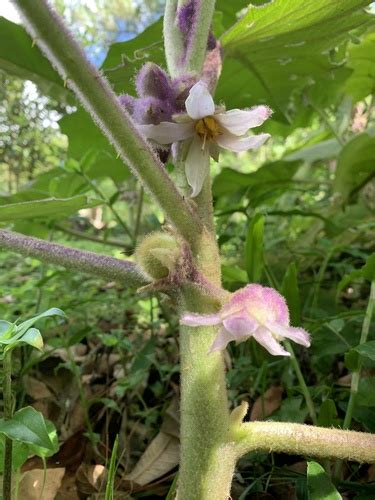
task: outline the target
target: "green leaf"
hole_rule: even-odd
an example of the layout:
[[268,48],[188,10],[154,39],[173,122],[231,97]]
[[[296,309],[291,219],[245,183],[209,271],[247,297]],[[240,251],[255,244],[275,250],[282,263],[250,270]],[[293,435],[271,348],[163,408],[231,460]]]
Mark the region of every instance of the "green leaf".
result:
[[373,31],[366,35],[360,44],[351,44],[348,51],[348,61],[347,65],[354,71],[345,83],[345,91],[352,96],[354,103],[364,99],[369,95],[375,93],[375,32]]
[[357,396],[356,403],[358,406],[369,407],[375,407],[375,377],[370,377],[366,378],[362,378],[359,383],[358,391]]
[[31,346],[40,350],[42,350],[44,345],[42,336],[39,330],[35,328],[31,328],[18,340],[30,345]]
[[326,473],[322,466],[316,462],[310,461],[307,465],[307,475],[308,497],[309,500],[341,500],[342,498],[338,491],[332,483],[329,477]]
[[275,0],[268,4],[258,7],[249,6],[248,10],[240,20],[224,33],[221,39],[226,57],[224,63],[222,75],[217,92],[217,97],[233,107],[243,107],[264,102],[279,112],[279,119],[283,116],[288,120],[288,107],[292,98],[303,91],[307,85],[314,86],[324,83],[324,93],[328,93],[330,87],[336,88],[338,82],[348,75],[348,70],[338,65],[328,50],[349,39],[349,33],[352,29],[365,26],[371,22],[371,16],[363,11],[363,7],[371,3],[371,0],[341,0],[337,3],[330,0]]
[[135,95],[135,76],[141,67],[147,62],[151,61],[165,67],[165,62],[162,29],[163,24],[161,19],[147,28],[140,34],[134,38],[128,41],[112,44],[110,48],[107,56],[102,66],[102,70],[111,83],[116,93],[129,93]]
[[359,370],[360,366],[360,357],[356,351],[352,349],[351,349],[346,353],[345,354],[344,359],[345,365],[348,370],[352,372],[355,372]]
[[375,253],[372,253],[367,259],[365,264],[362,269],[362,273],[365,278],[370,281],[374,281],[375,279]]
[[53,423],[49,420],[44,420],[44,421],[49,438],[52,444],[52,448],[47,448],[40,446],[32,444],[29,445],[30,450],[33,454],[38,456],[42,458],[47,458],[55,454],[59,449],[59,444],[58,440],[57,431]]
[[265,203],[271,203],[288,190],[292,184],[292,180],[298,169],[301,164],[300,161],[289,162],[279,161],[267,163],[254,172],[249,174],[245,174],[225,167],[215,179],[213,185],[213,193],[215,197],[221,197],[225,195],[230,195],[236,191],[245,192],[253,208]]
[[57,316],[64,318],[67,316],[65,314],[61,309],[57,308],[51,308],[21,323],[17,326],[17,334],[21,333],[23,334],[24,333],[35,324],[35,323],[41,319],[50,317]]
[[[12,448],[12,470],[15,471],[25,463],[28,458],[30,451],[29,445],[14,440]],[[0,434],[0,474],[4,473],[3,472],[4,464],[4,452],[5,436]]]
[[73,197],[64,199],[48,198],[26,202],[14,203],[4,205],[0,205],[0,221],[13,221],[27,218],[44,217],[53,217],[74,214],[80,209],[93,207],[102,204],[102,200],[94,199],[84,195],[83,195]]
[[30,80],[37,84],[42,92],[55,98],[73,101],[70,97],[70,93],[63,81],[47,59],[43,55],[37,46],[26,32],[23,27],[12,22],[0,16],[0,69],[8,73],[12,74],[25,80]]
[[[65,116],[59,121],[61,132],[67,135],[69,140],[68,155],[77,160],[84,163],[87,161],[87,155],[90,151],[91,160],[95,156],[92,162],[85,172],[91,178],[110,177],[116,182],[121,182],[130,177],[130,173],[122,161],[117,155],[115,150],[108,140],[102,133],[100,129],[92,120],[89,114],[81,108],[75,112]],[[81,133],[84,129],[84,134]]]
[[36,445],[48,450],[55,450],[54,445],[51,440],[48,433],[44,419],[41,413],[30,407],[25,407],[14,414],[11,420],[0,420],[0,432],[6,435],[8,438],[25,443]]
[[251,283],[259,282],[263,273],[264,261],[263,250],[264,252],[264,227],[265,219],[262,214],[256,214],[253,218],[248,228],[245,246],[245,265],[249,281]]
[[293,261],[288,267],[285,273],[281,287],[281,292],[286,299],[290,314],[291,325],[297,326],[301,324],[301,305],[299,289],[298,287],[297,268]]
[[321,141],[316,144],[309,145],[286,155],[282,158],[286,161],[304,161],[307,163],[313,163],[319,160],[325,160],[337,157],[342,147],[339,142],[335,139],[330,139]]
[[333,188],[335,192],[340,194],[345,202],[349,197],[365,185],[375,174],[375,138],[364,133],[355,137],[345,145],[340,154],[338,159]]
[[375,361],[375,341],[371,341],[364,343],[353,348],[353,350],[360,354],[361,356],[369,359],[373,361]]
[[0,320],[0,339],[2,340],[6,339],[5,340],[9,339],[12,335],[13,332],[16,327],[15,324],[8,322],[9,321]]
[[328,427],[332,427],[334,423],[334,421],[337,416],[337,411],[336,406],[333,400],[329,399],[326,399],[322,404],[320,408],[318,420],[318,424],[319,426]]

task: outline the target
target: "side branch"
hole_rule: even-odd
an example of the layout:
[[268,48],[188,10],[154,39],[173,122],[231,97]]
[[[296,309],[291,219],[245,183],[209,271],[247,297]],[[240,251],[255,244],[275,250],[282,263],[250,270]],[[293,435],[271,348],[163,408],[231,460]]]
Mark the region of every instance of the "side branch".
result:
[[86,109],[121,156],[163,209],[165,214],[175,226],[186,240],[194,244],[199,238],[202,225],[199,218],[178,191],[173,182],[147,142],[136,128],[130,116],[120,104],[106,79],[101,74],[89,61],[82,50],[69,31],[60,17],[49,5],[46,0],[12,0],[25,20],[27,29],[38,45],[59,72],[69,87],[71,87]]
[[238,456],[255,451],[278,452],[323,458],[332,458],[350,460],[367,463],[375,463],[375,434],[371,434],[330,428],[325,428],[306,425],[280,422],[251,422],[242,424],[234,429],[233,433]]
[[101,278],[108,281],[115,281],[128,287],[138,287],[143,286],[148,283],[147,279],[143,276],[136,265],[131,262],[89,252],[63,246],[63,245],[47,242],[37,238],[26,236],[13,232],[4,230],[0,230],[0,248],[5,248],[25,256],[30,256],[38,259],[44,262],[65,267],[70,270],[74,270],[90,274]]

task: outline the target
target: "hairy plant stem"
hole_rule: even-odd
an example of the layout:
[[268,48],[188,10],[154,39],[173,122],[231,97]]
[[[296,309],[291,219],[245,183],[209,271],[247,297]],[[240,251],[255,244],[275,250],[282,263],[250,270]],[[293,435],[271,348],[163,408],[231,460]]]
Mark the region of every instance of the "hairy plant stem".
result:
[[[11,350],[3,353],[3,389],[4,411],[4,420],[10,420],[13,415],[12,382],[11,377],[12,369],[11,360]],[[12,484],[12,440],[5,436],[4,466],[3,479],[3,500],[11,500]]]
[[163,210],[166,216],[182,235],[186,239],[193,245],[199,241],[202,228],[201,222],[188,203],[184,200],[149,144],[137,129],[130,116],[121,105],[106,79],[102,75],[88,60],[84,53],[67,28],[61,18],[46,0],[12,0],[24,19],[27,30],[58,71],[66,83],[75,93],[83,105],[108,139],[114,146],[121,157],[130,167],[146,188],[153,196]]
[[63,266],[70,270],[78,271],[90,274],[101,278],[108,281],[115,281],[127,287],[138,287],[146,285],[148,281],[143,275],[137,266],[131,262],[97,254],[92,252],[80,250],[49,242],[36,238],[5,230],[0,230],[0,248],[8,249],[27,257],[30,256],[47,263]]
[[327,428],[283,422],[250,422],[241,424],[232,429],[232,438],[235,444],[237,457],[246,453],[258,451],[278,452],[325,458],[337,458],[353,460],[360,462],[375,463],[375,435],[366,433]]

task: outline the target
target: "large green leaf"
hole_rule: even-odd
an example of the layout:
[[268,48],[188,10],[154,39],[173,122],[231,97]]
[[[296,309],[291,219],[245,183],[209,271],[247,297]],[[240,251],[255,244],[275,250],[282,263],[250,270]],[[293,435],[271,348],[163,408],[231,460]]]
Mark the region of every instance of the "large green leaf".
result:
[[40,217],[51,217],[75,214],[80,209],[93,207],[101,204],[103,200],[92,199],[84,195],[64,199],[50,198],[38,200],[0,205],[0,222],[5,221],[12,221]]
[[134,95],[134,78],[139,69],[147,62],[151,61],[162,66],[166,65],[165,64],[163,39],[162,36],[162,20],[160,20],[150,26],[136,37],[129,41],[116,43],[111,46],[107,56],[102,66],[104,73],[111,83],[116,93],[129,93]]
[[59,122],[60,127],[62,132],[68,136],[69,142],[68,153],[70,157],[81,161],[88,151],[97,153],[95,158],[86,174],[91,178],[97,178],[105,176],[110,177],[117,182],[123,181],[130,176],[129,170],[125,167],[123,162],[117,155],[113,147],[102,133],[98,126],[94,123],[89,114],[81,108],[79,110],[71,114],[64,116]]
[[346,82],[345,89],[352,97],[354,102],[361,100],[375,92],[375,32],[373,31],[365,36],[360,44],[351,44],[348,51],[348,67],[352,68],[353,72]]
[[0,420],[0,432],[4,434],[11,439],[38,446],[48,450],[54,450],[55,446],[52,442],[49,436],[44,419],[41,413],[30,407],[25,407],[14,414],[11,420]]
[[340,500],[343,499],[331,481],[329,477],[321,465],[316,462],[310,461],[312,462],[308,462],[307,471],[307,476],[308,496],[309,500]]
[[373,17],[362,10],[371,0],[341,0],[337,2],[330,0],[275,0],[261,7],[250,6],[244,16],[230,29],[221,38],[226,57],[222,77],[217,92],[217,97],[236,107],[242,107],[266,101],[275,111],[279,111],[278,117],[288,117],[291,96],[309,85],[324,84],[325,93],[347,74],[331,56],[330,49],[348,39],[348,32],[355,28],[369,24]]
[[339,155],[333,188],[335,192],[340,193],[344,200],[363,186],[372,178],[375,173],[375,138],[366,134],[362,134],[355,137],[349,142],[344,147]]
[[0,68],[6,72],[17,76],[23,79],[32,81],[38,85],[43,93],[62,99],[67,99],[70,94],[63,81],[47,59],[43,55],[37,46],[26,32],[23,27],[16,24],[0,16]]
[[277,161],[264,165],[255,172],[247,174],[225,167],[215,179],[213,185],[213,192],[215,197],[221,197],[225,195],[229,195],[236,191],[245,192],[250,201],[253,208],[263,203],[271,203],[291,187],[293,177],[300,166],[300,161],[289,162]]

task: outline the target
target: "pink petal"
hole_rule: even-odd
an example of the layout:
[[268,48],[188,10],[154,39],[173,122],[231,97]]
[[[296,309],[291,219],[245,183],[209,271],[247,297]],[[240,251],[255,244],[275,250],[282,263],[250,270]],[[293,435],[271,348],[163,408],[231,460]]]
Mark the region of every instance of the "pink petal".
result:
[[188,114],[193,120],[197,120],[214,114],[215,110],[215,104],[206,84],[202,81],[198,81],[190,90],[189,95],[185,102],[186,110]]
[[276,340],[268,329],[264,327],[259,327],[253,334],[253,338],[266,349],[269,353],[273,355],[290,356],[290,355]]
[[151,124],[147,125],[138,125],[137,127],[143,135],[147,138],[155,141],[160,144],[170,144],[182,140],[186,140],[194,134],[194,128],[193,123],[181,123],[163,122],[155,126]]
[[242,336],[243,337],[249,337],[256,330],[259,325],[256,320],[251,318],[246,314],[235,316],[230,316],[223,320],[223,324],[226,330],[227,330],[233,335],[236,340],[240,340]]
[[223,328],[220,331],[216,337],[208,352],[210,353],[212,352],[224,350],[229,342],[236,339],[228,331]]
[[276,323],[268,322],[267,321],[266,325],[269,330],[275,334],[282,338],[287,338],[303,346],[308,347],[311,345],[309,333],[302,328],[297,328],[288,326],[284,326]]
[[249,129],[262,125],[267,118],[272,114],[272,110],[266,106],[257,106],[249,110],[243,110],[235,109],[222,113],[215,114],[215,119],[227,130],[232,134],[238,136],[244,135]]
[[200,193],[205,179],[209,171],[209,150],[207,147],[203,148],[203,144],[199,137],[195,136],[189,148],[185,164],[185,172],[187,180],[193,191],[192,192],[191,197],[196,197]]
[[264,321],[270,321],[288,326],[289,324],[289,313],[285,299],[274,289],[257,284],[250,284],[234,293],[229,303],[224,308],[224,314],[232,314],[245,308],[248,312],[250,316],[258,317],[260,312],[264,317]]
[[224,133],[216,138],[217,144],[223,148],[227,149],[234,152],[241,152],[256,149],[263,145],[266,140],[270,137],[270,134],[265,133],[257,135],[241,138],[229,133]]
[[216,325],[221,323],[221,319],[218,314],[206,315],[202,315],[191,313],[186,313],[181,317],[180,322],[181,325],[197,327],[195,326],[209,326]]

